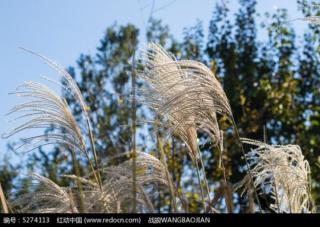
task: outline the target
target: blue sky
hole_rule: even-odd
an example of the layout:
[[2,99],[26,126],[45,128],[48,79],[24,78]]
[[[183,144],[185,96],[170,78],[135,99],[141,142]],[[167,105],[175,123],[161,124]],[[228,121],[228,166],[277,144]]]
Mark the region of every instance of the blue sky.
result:
[[[81,53],[94,53],[106,27],[115,23],[122,24],[133,23],[144,32],[145,23],[150,14],[151,8],[155,11],[153,16],[162,19],[164,24],[168,24],[174,36],[180,38],[184,27],[193,26],[197,19],[201,20],[205,29],[207,28],[215,3],[221,3],[221,0],[133,0],[11,0],[0,0],[0,82],[0,135],[14,125],[7,122],[8,118],[3,116],[9,109],[20,100],[13,96],[8,96],[8,92],[13,92],[16,86],[27,80],[41,81],[41,74],[54,78],[54,72],[41,62],[41,60],[22,51],[17,47],[22,46],[43,54],[55,60],[65,66],[73,65]],[[263,13],[267,11],[273,13],[277,7],[288,9],[290,18],[302,17],[297,10],[296,0],[258,0],[258,12]],[[238,9],[237,0],[224,0],[233,13]],[[0,139],[0,158],[6,151],[6,140]],[[306,25],[302,22],[295,22],[294,27],[301,34]],[[263,37],[263,31],[260,36]]]

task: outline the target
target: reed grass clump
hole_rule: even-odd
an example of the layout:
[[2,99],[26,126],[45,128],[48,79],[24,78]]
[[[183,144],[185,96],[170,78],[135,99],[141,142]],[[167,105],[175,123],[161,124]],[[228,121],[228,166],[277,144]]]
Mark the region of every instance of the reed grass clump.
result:
[[[100,161],[104,164],[99,166],[88,108],[75,81],[64,68],[48,58],[28,50],[27,51],[40,57],[61,76],[62,83],[56,82],[65,91],[72,95],[81,107],[86,129],[81,130],[65,99],[47,86],[34,82],[26,82],[19,86],[13,94],[29,100],[12,108],[8,115],[16,115],[15,120],[24,122],[2,136],[8,138],[19,133],[37,129],[45,130],[49,128],[54,129],[35,136],[27,136],[15,150],[28,152],[45,145],[59,144],[72,151],[74,174],[59,176],[70,179],[70,185],[63,187],[43,176],[33,173],[26,176],[32,180],[32,186],[28,191],[9,203],[6,199],[0,185],[0,198],[4,212],[9,212],[10,207],[19,212],[54,213],[79,213],[83,212],[102,213],[157,212],[153,202],[159,197],[159,191],[170,193],[170,204],[173,212],[187,211],[178,206],[177,199],[184,200],[183,192],[174,186],[167,164],[167,158],[160,130],[164,130],[166,134],[175,136],[185,143],[188,153],[196,167],[204,212],[218,212],[211,203],[211,191],[198,143],[198,132],[207,134],[213,145],[223,151],[223,137],[218,122],[218,115],[225,116],[233,123],[236,135],[240,139],[228,99],[220,83],[213,73],[203,63],[187,60],[178,60],[171,54],[155,43],[150,43],[142,51],[138,74],[143,80],[143,87],[138,90],[137,100],[151,109],[157,116],[150,121],[156,126],[157,132],[156,137],[160,159],[144,152],[136,152],[135,104],[135,77],[132,81],[133,94],[132,129],[133,138],[132,143],[133,150],[120,155],[121,159],[120,164],[109,166],[105,163],[110,159]],[[258,141],[242,138],[241,148],[246,162],[247,175],[235,188],[243,188],[243,193],[249,192],[253,189],[256,195],[256,201],[260,205],[257,192],[267,194],[271,199],[270,209],[278,213],[304,213],[313,212],[310,184],[310,167],[298,145],[270,145]],[[84,155],[91,168],[81,176],[76,155]],[[232,192],[228,192],[225,200],[228,211],[232,212]],[[245,153],[242,143],[256,146],[250,152]],[[133,65],[132,70],[133,78],[135,69]],[[227,183],[225,177],[225,188]]]
[[145,86],[140,90],[141,102],[146,105],[156,113],[160,118],[160,127],[165,129],[168,135],[173,134],[182,140],[187,146],[191,157],[195,159],[198,153],[197,132],[199,131],[207,133],[210,137],[214,145],[220,144],[222,140],[217,119],[217,113],[231,117],[232,114],[230,105],[220,83],[212,72],[203,64],[195,61],[187,60],[182,60],[178,61],[172,54],[167,52],[160,46],[154,43],[149,43],[142,52],[140,61],[142,70],[139,74],[141,78],[145,81]]
[[204,197],[204,191],[201,185],[201,176],[199,162],[200,162],[205,183],[208,197],[207,203],[210,203],[210,191],[206,177],[199,147],[197,132],[205,132],[211,139],[213,146],[218,146],[222,148],[223,138],[218,125],[217,114],[224,115],[232,119],[231,107],[220,83],[210,69],[203,64],[199,62],[188,60],[178,60],[170,53],[160,46],[154,43],[149,43],[142,52],[140,60],[141,68],[139,75],[145,81],[144,86],[140,91],[140,101],[151,109],[158,117],[154,121],[156,125],[165,130],[167,135],[174,135],[183,141],[186,145],[188,149],[188,153],[197,169],[197,174],[199,181],[204,210],[208,210]]
[[[256,147],[246,154],[248,160],[250,164],[251,171],[254,181],[254,187],[258,189],[260,193],[271,195],[272,201],[269,208],[278,213],[305,213],[312,212],[312,201],[310,191],[310,167],[308,162],[303,155],[301,149],[298,145],[269,145],[265,143],[249,139],[241,138],[243,143],[255,146]],[[239,186],[243,186],[244,188],[243,192],[248,190],[247,184],[248,176],[246,176]]]
[[28,98],[30,101],[17,105],[10,110],[9,115],[17,115],[14,120],[25,120],[22,124],[14,128],[8,133],[3,134],[3,138],[8,138],[20,132],[35,129],[41,129],[45,130],[51,127],[55,130],[54,131],[36,136],[28,137],[22,139],[22,144],[16,148],[16,151],[23,149],[23,152],[28,152],[38,148],[40,146],[59,143],[67,146],[82,153],[87,155],[86,146],[78,126],[65,100],[58,95],[53,90],[42,84],[30,81],[28,81],[17,87],[16,92],[12,93],[19,97]]
[[[34,213],[79,213],[81,205],[79,195],[83,192],[84,205],[87,212],[94,213],[126,213],[131,212],[132,194],[132,182],[133,178],[132,174],[132,154],[127,154],[131,156],[129,159],[117,165],[102,168],[102,176],[103,178],[102,191],[96,182],[91,180],[91,175],[81,177],[74,175],[63,175],[61,176],[70,179],[75,183],[65,187],[61,187],[49,179],[34,173],[29,174],[28,178],[32,179],[32,186],[27,193],[21,195],[10,204],[19,212]],[[159,187],[162,187],[165,191],[169,184],[167,180],[164,165],[156,158],[148,153],[137,152],[137,183],[137,211],[141,213],[151,213],[156,211],[153,205],[153,201],[157,195]],[[77,182],[81,182],[82,188],[80,193]]]

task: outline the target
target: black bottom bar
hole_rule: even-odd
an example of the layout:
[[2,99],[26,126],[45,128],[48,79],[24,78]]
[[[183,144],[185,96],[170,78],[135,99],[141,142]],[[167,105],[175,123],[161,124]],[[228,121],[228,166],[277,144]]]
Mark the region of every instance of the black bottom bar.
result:
[[154,225],[164,224],[189,225],[208,225],[221,227],[226,226],[265,226],[274,227],[273,224],[278,224],[283,223],[287,227],[293,224],[304,227],[314,223],[320,223],[320,214],[0,214],[0,222],[1,226],[26,225],[91,225],[106,225],[110,224],[131,225],[143,225],[147,224]]

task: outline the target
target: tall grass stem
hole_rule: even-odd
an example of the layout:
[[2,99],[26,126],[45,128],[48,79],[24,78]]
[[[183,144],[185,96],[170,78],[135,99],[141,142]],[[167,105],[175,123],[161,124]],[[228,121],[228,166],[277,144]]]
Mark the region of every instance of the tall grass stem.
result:
[[136,163],[136,86],[135,67],[135,50],[133,54],[132,71],[131,70],[132,78],[132,151],[133,155],[132,160],[132,169],[133,183],[132,187],[133,187],[132,191],[133,195],[133,213],[136,213],[137,209],[137,186],[136,181],[137,183]]
[[240,139],[240,137],[237,126],[236,125],[233,114],[231,117],[233,126],[234,126],[234,131],[235,129],[236,136],[240,144],[240,146],[246,165],[246,166],[248,170],[250,180],[253,187],[254,192],[259,208],[259,209],[262,214],[262,209],[261,205],[256,189],[254,185],[253,177],[252,176],[251,169],[246,156],[242,143]]
[[1,183],[0,184],[0,198],[2,206],[3,212],[5,213],[9,213],[9,211],[6,198],[2,188]]

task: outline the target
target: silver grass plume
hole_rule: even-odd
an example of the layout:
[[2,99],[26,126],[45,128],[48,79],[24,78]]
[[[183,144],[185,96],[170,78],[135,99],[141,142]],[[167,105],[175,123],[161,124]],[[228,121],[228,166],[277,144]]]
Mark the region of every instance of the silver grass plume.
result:
[[[35,117],[20,126],[14,129],[10,133],[2,135],[5,138],[9,137],[16,133],[27,129],[38,128],[46,129],[53,124],[54,128],[59,127],[67,131],[64,133],[52,133],[49,135],[41,135],[24,139],[23,142],[22,147],[29,143],[33,144],[32,150],[44,144],[63,143],[69,146],[69,148],[76,148],[85,154],[88,161],[97,181],[101,187],[100,171],[94,171],[94,168],[98,169],[98,163],[90,119],[88,113],[88,108],[75,81],[69,73],[62,66],[50,59],[42,55],[27,49],[21,48],[26,51],[41,58],[45,63],[53,69],[61,76],[63,84],[48,79],[48,80],[56,83],[62,87],[66,91],[73,96],[80,106],[87,126],[87,131],[94,159],[95,167],[93,164],[86,149],[86,146],[82,138],[81,133],[71,113],[65,100],[57,95],[50,89],[43,85],[32,82],[27,82],[21,86],[27,90],[21,92],[17,91],[17,95],[34,98],[35,100],[15,107],[10,113],[18,112],[22,114],[19,118]],[[34,86],[38,86],[42,92],[39,93]],[[46,99],[46,91],[49,93],[50,98]],[[49,108],[49,112],[45,110]],[[28,114],[23,114],[24,111]],[[49,140],[47,143],[44,141]]]
[[307,16],[309,17],[301,18],[301,20],[311,23],[310,24],[316,25],[320,25],[320,16]]
[[[257,147],[246,154],[250,166],[255,188],[259,189],[261,193],[269,194],[274,202],[271,203],[270,208],[271,209],[278,213],[302,213],[312,212],[312,201],[310,191],[310,169],[308,161],[305,160],[300,148],[298,145],[269,145],[262,142],[244,138],[240,140],[246,144],[253,145]],[[249,190],[246,186],[250,179],[247,175],[244,180],[235,188],[244,187],[244,191]]]
[[305,16],[307,17],[293,19],[287,22],[302,21],[303,21],[307,22],[312,25],[316,25],[316,26],[320,25],[320,16]]
[[[65,82],[65,86],[64,88],[70,91],[70,92],[78,102],[82,110],[84,115],[87,120],[89,119],[88,111],[88,107],[85,102],[83,98],[80,90],[75,81],[72,77],[65,69],[63,66],[48,58],[40,54],[34,52],[30,50],[24,48],[20,48],[25,51],[41,58],[45,63],[59,74],[63,80],[64,84]],[[91,127],[90,122],[89,120],[88,123],[88,127]]]
[[[107,167],[102,170],[104,180],[101,190],[97,182],[91,180],[91,176],[85,177],[81,177],[73,175],[62,175],[62,177],[67,177],[76,183],[68,187],[60,187],[49,179],[34,173],[30,174],[31,179],[33,179],[33,184],[30,191],[19,196],[16,200],[12,202],[13,207],[19,212],[42,213],[78,213],[80,205],[79,202],[79,190],[77,182],[81,182],[84,199],[84,205],[86,208],[87,212],[98,213],[113,213],[130,212],[132,199],[132,192],[131,188],[132,182],[132,162],[129,159],[115,166]],[[154,212],[154,208],[152,202],[157,194],[159,187],[168,188],[168,183],[164,166],[158,159],[151,155],[143,152],[137,152],[137,210],[140,212]]]
[[[141,152],[137,152],[136,166],[137,194],[136,196],[137,200],[137,212],[155,212],[152,204],[158,193],[159,187],[166,189],[169,187],[169,183],[167,179],[166,169],[160,160],[149,154]],[[132,161],[129,160],[122,163],[120,165],[108,167],[102,170],[105,179],[104,184],[104,192],[108,192],[108,194],[113,194],[113,200],[112,204],[119,203],[118,210],[120,207],[120,212],[130,212],[133,195],[131,186],[133,181],[132,170]]]
[[35,149],[42,145],[56,144],[57,143],[67,145],[68,147],[86,154],[86,147],[83,138],[75,120],[65,100],[55,93],[55,92],[44,85],[39,83],[28,81],[17,87],[16,92],[12,93],[20,97],[28,98],[30,100],[22,104],[17,105],[10,110],[9,115],[14,114],[18,115],[14,120],[25,120],[22,124],[12,129],[10,132],[3,134],[3,138],[7,138],[23,131],[35,129],[47,129],[51,127],[56,130],[47,133],[29,137],[22,139],[22,144],[16,148],[17,151],[25,147],[25,152],[27,152]]
[[32,186],[27,193],[20,195],[11,203],[15,210],[19,212],[26,213],[78,213],[78,210],[75,197],[71,189],[59,186],[49,179],[45,177],[39,175],[33,172],[30,176],[33,182]]
[[139,73],[146,83],[141,90],[141,102],[145,104],[155,112],[161,118],[162,126],[169,133],[178,136],[187,146],[191,157],[196,158],[198,149],[197,140],[197,131],[203,131],[209,135],[214,145],[220,144],[222,140],[217,119],[217,114],[225,115],[231,118],[232,114],[229,103],[220,83],[209,69],[201,63],[195,61],[185,60],[177,61],[173,55],[167,52],[160,46],[154,43],[149,43],[143,52],[140,61],[143,70]]
[[[93,154],[95,160],[96,168],[98,168],[97,154],[96,153],[94,144],[94,140],[92,132],[92,128],[91,123],[88,112],[88,107],[85,102],[82,95],[80,90],[77,84],[70,74],[69,74],[63,66],[48,58],[40,54],[34,52],[30,50],[24,48],[20,48],[28,52],[41,58],[44,62],[58,73],[61,77],[66,85],[62,87],[71,93],[80,106],[82,110],[82,113],[86,122],[87,127],[87,131],[90,141],[91,147]],[[99,177],[99,173],[97,173],[98,175]]]
[[[316,25],[316,26],[320,25],[320,16],[314,15],[316,16],[308,15],[310,16],[306,16],[301,18],[297,18],[287,21],[289,22],[298,21],[296,20],[300,21],[304,21],[312,25]],[[311,2],[311,5],[307,6],[309,5],[304,3],[301,5],[315,10],[319,10],[320,6],[320,4],[319,3]]]

